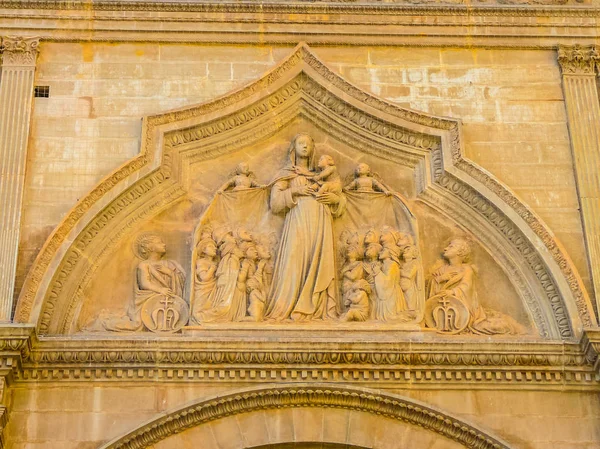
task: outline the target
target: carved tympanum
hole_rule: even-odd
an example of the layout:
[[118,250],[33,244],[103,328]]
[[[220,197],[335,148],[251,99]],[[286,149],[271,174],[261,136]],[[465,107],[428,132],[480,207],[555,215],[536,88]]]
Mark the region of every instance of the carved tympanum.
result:
[[[522,327],[510,317],[480,306],[474,288],[475,268],[469,264],[470,246],[464,239],[455,239],[444,251],[443,258],[431,269],[427,292],[425,288],[417,220],[404,197],[391,189],[363,162],[355,167],[352,180],[344,186],[334,158],[327,154],[317,157],[314,140],[307,134],[297,134],[287,148],[287,161],[266,186],[259,184],[247,163],[239,163],[231,177],[220,187],[201,217],[193,236],[190,284],[185,290],[183,270],[178,263],[164,258],[166,247],[161,238],[150,233],[138,237],[135,248],[140,259],[134,278],[134,296],[124,317],[103,312],[88,329],[135,332],[143,329],[159,333],[179,331],[183,326],[217,326],[224,323],[260,322],[265,325],[298,322],[363,322],[395,326],[420,325],[440,333],[511,334],[522,332]],[[184,290],[189,292],[189,298],[183,300]]]

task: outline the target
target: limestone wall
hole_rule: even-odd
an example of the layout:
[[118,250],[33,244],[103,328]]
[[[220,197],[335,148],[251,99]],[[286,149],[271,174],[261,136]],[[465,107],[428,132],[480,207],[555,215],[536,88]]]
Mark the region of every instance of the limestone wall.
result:
[[[105,384],[96,384],[60,386],[23,384],[13,389],[11,418],[5,435],[11,449],[95,449],[101,444],[137,427],[163,412],[179,408],[184,404],[226,392],[251,387],[243,384],[217,386],[208,384],[118,385]],[[558,448],[563,449],[597,449],[600,445],[600,400],[595,392],[454,390],[436,391],[405,389],[394,392],[443,410],[494,433],[515,448],[524,449]],[[269,410],[257,412],[260,418],[246,419],[243,414],[233,417],[230,423],[215,422],[210,425],[210,441],[192,429],[167,444],[155,447],[170,448],[212,447],[217,448],[240,447],[264,426],[272,441],[294,441],[294,430],[288,427],[291,420],[297,431],[310,432],[313,427],[305,415],[293,417],[301,411],[314,408]],[[401,434],[394,434],[392,426],[380,428],[370,417],[352,420],[358,412],[346,410],[333,410],[330,415],[336,415],[338,422],[332,422],[325,428],[329,435],[338,434],[348,427],[346,439],[363,441],[364,447],[445,449],[463,447],[442,438],[432,438],[415,426],[407,426]],[[241,442],[235,438],[238,427],[245,436]],[[323,420],[323,412],[313,411],[311,416]],[[233,421],[235,429],[229,428]]]
[[[46,238],[75,203],[109,173],[133,157],[140,151],[141,117],[213,99],[262,76],[293,50],[291,46],[252,46],[42,42],[37,67],[35,85],[50,85],[50,98],[35,98],[28,152],[26,188],[16,293]],[[462,119],[466,155],[505,183],[549,225],[574,261],[588,289],[592,293],[585,252],[559,67],[553,50],[520,50],[405,47],[312,47],[313,51],[330,67],[355,85],[400,105],[433,114]],[[100,381],[68,384],[17,382],[9,393],[10,419],[5,434],[8,449],[92,449],[162,413],[194,400],[251,386],[243,383],[113,383]],[[600,449],[600,399],[594,391],[529,391],[525,389],[471,389],[469,384],[453,390],[438,386],[398,390],[393,392],[430,404],[494,432],[516,448]],[[292,410],[262,411],[266,424],[277,427],[282,415],[298,413]],[[367,423],[355,430],[367,447],[376,446]],[[412,430],[424,448],[436,449],[453,447],[417,435],[418,430]],[[192,433],[169,447],[199,447]],[[350,411],[339,411],[346,423],[352,423]],[[213,435],[226,435],[227,428],[213,431]],[[215,439],[214,448],[227,449]],[[401,438],[411,444],[410,432]]]
[[[79,43],[42,43],[35,85],[50,85],[51,98],[35,100],[28,157],[26,188],[16,295],[35,256],[46,238],[74,204],[102,178],[139,152],[142,117],[218,97],[259,77],[293,50],[288,46],[253,46]],[[567,248],[588,288],[592,292],[585,254],[559,69],[554,50],[522,50],[386,47],[333,47],[312,47],[324,62],[354,84],[402,106],[462,120],[466,155],[503,181],[543,219]]]

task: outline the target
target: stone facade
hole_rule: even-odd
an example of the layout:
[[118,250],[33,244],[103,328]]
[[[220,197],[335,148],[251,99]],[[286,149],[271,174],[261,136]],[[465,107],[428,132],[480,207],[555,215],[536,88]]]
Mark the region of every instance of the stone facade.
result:
[[[598,301],[600,297],[599,182],[598,9],[593,2],[350,2],[316,1],[288,4],[275,0],[260,3],[106,2],[1,2],[0,7],[1,70],[0,85],[0,237],[0,402],[0,447],[15,449],[250,447],[481,448],[600,448]],[[320,266],[312,271],[294,265],[301,257]],[[300,140],[309,147],[304,167]]]

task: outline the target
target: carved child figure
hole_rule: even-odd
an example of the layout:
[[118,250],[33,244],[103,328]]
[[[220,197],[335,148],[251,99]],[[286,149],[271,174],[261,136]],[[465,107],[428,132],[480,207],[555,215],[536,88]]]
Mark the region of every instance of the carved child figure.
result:
[[371,314],[372,318],[379,321],[390,321],[398,318],[398,313],[406,310],[406,304],[402,290],[400,287],[400,269],[397,258],[390,249],[384,247],[379,253],[379,258],[382,262],[381,268],[377,267],[374,271],[374,278],[375,290],[377,298],[373,303]]
[[366,280],[362,279],[355,282],[352,286],[345,299],[345,304],[349,309],[342,315],[341,319],[344,321],[366,321],[369,317],[369,297],[371,293],[371,288],[369,284]]
[[365,274],[365,269],[362,260],[362,248],[356,245],[351,245],[347,248],[346,255],[346,263],[342,269],[342,286],[343,298],[346,299],[347,295],[351,290],[355,282],[364,278]]
[[268,279],[265,270],[271,259],[271,254],[266,245],[260,244],[256,246],[256,248],[259,260],[254,273],[248,280],[247,284],[248,296],[248,319],[252,321],[262,321],[264,315],[264,311],[266,296],[268,289]]
[[377,273],[381,270],[381,263],[379,260],[379,254],[383,247],[378,243],[370,243],[367,247],[365,253],[365,260],[363,261],[363,265],[365,273],[365,278],[370,285],[371,289],[371,295],[374,301],[375,299],[375,277]]
[[417,309],[418,293],[419,288],[418,277],[419,273],[418,250],[415,245],[409,245],[404,247],[402,257],[404,262],[401,267],[400,274],[401,278],[400,283],[407,305],[407,309],[413,311]]
[[345,187],[345,190],[354,190],[358,192],[373,192],[377,191],[385,193],[387,195],[391,194],[380,181],[374,178],[370,167],[365,163],[359,163],[355,170],[355,179]]
[[255,180],[255,176],[253,172],[249,170],[249,165],[244,162],[238,164],[234,172],[234,176],[219,188],[218,193],[221,193],[227,190],[231,189],[234,191],[244,190],[249,189],[255,187],[262,187]]
[[310,186],[314,189],[318,189],[317,195],[329,192],[334,193],[341,193],[342,189],[341,179],[334,161],[332,157],[328,155],[322,155],[318,162],[319,173],[311,178],[311,180],[316,181],[316,185]]
[[218,265],[218,252],[216,242],[209,236],[206,235],[197,245],[197,251],[198,257],[196,261],[195,275],[193,280],[194,296],[191,313],[191,320],[201,324],[202,318],[202,313],[212,307],[213,296],[216,288],[216,273]]

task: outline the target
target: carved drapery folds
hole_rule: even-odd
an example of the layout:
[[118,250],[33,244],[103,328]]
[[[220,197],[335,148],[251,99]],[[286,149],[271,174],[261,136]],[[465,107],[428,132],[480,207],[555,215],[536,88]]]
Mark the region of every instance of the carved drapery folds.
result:
[[576,45],[572,46],[560,46],[558,50],[558,59],[563,75],[563,86],[568,117],[569,130],[574,159],[578,190],[592,280],[597,304],[600,304],[600,185],[598,177],[598,167],[600,167],[600,108],[596,77],[599,73],[600,55],[597,46],[591,45],[585,46]]
[[2,174],[0,178],[0,243],[0,274],[0,321],[10,321],[17,259],[27,147],[36,58],[38,53],[39,38],[3,37],[1,42],[2,62],[2,72],[0,80],[0,163],[2,167]]
[[[156,241],[155,258],[148,271],[140,269],[143,259],[130,256],[116,276],[129,287],[120,298],[122,310],[131,299],[152,290],[163,296],[150,327],[160,319],[166,330],[174,321],[164,321],[167,315],[179,319],[182,309],[174,311],[166,299],[183,298],[200,331],[210,322],[283,321],[303,316],[327,321],[333,315],[342,326],[368,326],[370,322],[392,322],[405,311],[415,331],[426,309],[423,304],[427,295],[458,300],[469,316],[463,329],[475,334],[503,317],[488,311],[474,302],[471,285],[479,286],[482,305],[488,305],[485,284],[472,278],[472,263],[445,251],[437,269],[425,270],[459,227],[446,233],[445,241],[422,238],[435,233],[393,212],[402,205],[398,192],[411,191],[405,217],[412,215],[411,208],[428,208],[445,223],[459,223],[476,244],[479,259],[492,252],[503,276],[507,276],[537,334],[545,338],[573,338],[595,321],[580,279],[543,224],[502,185],[462,157],[459,123],[399,108],[350,85],[326,67],[302,44],[289,57],[260,80],[218,100],[187,109],[145,118],[141,155],[107,179],[72,211],[42,251],[23,288],[16,317],[20,321],[36,322],[41,334],[79,332],[87,292],[119,248],[129,249],[141,231],[152,231],[152,219],[165,210],[176,235],[163,234],[164,249]],[[305,166],[297,165],[288,144],[299,158],[303,150],[290,145],[290,125],[300,131],[319,134],[314,162]],[[298,273],[287,254],[305,253],[308,265],[317,260],[311,251],[320,251],[336,270]],[[181,220],[173,207],[179,201],[193,201],[194,183],[215,178],[197,190],[202,213]],[[240,150],[261,162],[251,163],[257,179],[250,179],[249,158],[234,156],[231,177],[214,169]],[[380,178],[369,176],[371,169],[385,167],[378,160],[385,160],[397,168]],[[464,316],[449,327],[434,322],[429,328],[444,333],[454,333]],[[368,257],[373,258],[373,272],[362,275],[354,271]],[[392,219],[368,209],[379,200]],[[185,288],[178,290],[177,263],[183,265]],[[430,295],[425,292],[425,278],[437,278]],[[376,242],[365,242],[370,227],[380,234]],[[194,296],[198,293],[201,302],[210,297],[208,315]],[[301,236],[299,247],[290,244],[285,235]],[[307,302],[295,301],[303,295],[289,295],[289,291],[305,291]],[[145,289],[136,273],[150,273]],[[208,160],[213,168],[200,173],[194,171]],[[215,317],[210,314],[216,304],[226,306]],[[294,278],[297,285],[281,284],[282,278]],[[307,223],[320,223],[307,234]],[[438,323],[443,314],[435,304]],[[371,212],[361,219],[360,208]],[[425,261],[423,250],[434,254]],[[137,324],[137,314],[127,316]],[[248,213],[235,215],[240,207]]]

